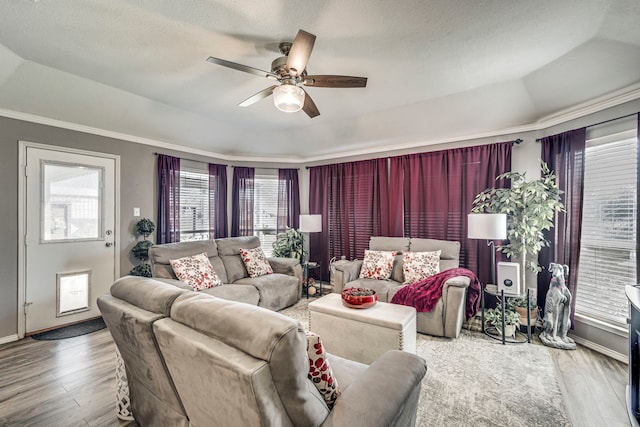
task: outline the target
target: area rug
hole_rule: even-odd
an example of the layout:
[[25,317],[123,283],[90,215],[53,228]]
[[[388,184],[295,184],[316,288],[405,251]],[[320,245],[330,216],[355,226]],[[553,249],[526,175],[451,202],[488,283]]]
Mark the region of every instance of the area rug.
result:
[[[459,339],[438,338],[417,334],[417,354],[425,359],[428,367],[426,376],[423,378],[416,426],[495,426],[499,427],[572,426],[555,372],[552,358],[547,348],[536,344],[519,344],[503,345],[479,332],[474,332],[463,329]],[[280,312],[300,321],[304,329],[308,327],[308,301],[302,300],[295,305]]]
[[75,337],[88,334],[105,328],[106,326],[101,316],[98,318],[89,320],[75,324],[37,334],[30,336],[34,339],[39,340],[57,340]]

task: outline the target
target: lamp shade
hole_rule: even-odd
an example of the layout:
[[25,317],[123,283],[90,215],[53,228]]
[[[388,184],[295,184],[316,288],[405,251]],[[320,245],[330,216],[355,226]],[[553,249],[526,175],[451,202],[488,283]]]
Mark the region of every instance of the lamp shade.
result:
[[302,232],[312,233],[315,232],[322,232],[322,215],[316,214],[318,215],[310,215],[306,214],[299,216],[299,231]]
[[273,90],[274,104],[278,110],[285,112],[295,112],[300,110],[304,104],[305,93],[303,89],[293,84],[282,84]]
[[502,240],[507,238],[507,218],[506,214],[468,214],[468,238],[473,239]]

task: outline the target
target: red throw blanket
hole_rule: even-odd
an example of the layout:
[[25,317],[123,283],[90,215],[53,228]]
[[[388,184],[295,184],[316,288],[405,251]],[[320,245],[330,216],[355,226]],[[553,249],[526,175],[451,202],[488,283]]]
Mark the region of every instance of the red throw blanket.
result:
[[452,268],[444,271],[412,284],[403,287],[392,297],[391,303],[416,307],[417,312],[430,312],[441,298],[444,284],[448,280],[457,276],[464,276],[470,278],[471,282],[467,291],[466,312],[466,318],[469,319],[477,313],[480,303],[480,295],[481,289],[479,280],[473,272],[467,269],[461,268]]

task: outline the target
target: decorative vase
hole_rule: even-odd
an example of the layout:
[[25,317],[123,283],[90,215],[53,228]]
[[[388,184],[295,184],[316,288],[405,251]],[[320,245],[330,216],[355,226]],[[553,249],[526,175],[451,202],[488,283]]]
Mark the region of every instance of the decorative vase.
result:
[[374,290],[367,288],[348,288],[343,290],[341,295],[343,304],[344,305],[350,308],[368,308],[376,304],[378,298],[376,293]]
[[[516,326],[512,324],[509,324],[505,325],[505,337],[515,337]],[[498,325],[495,325],[498,335],[502,335],[501,324],[496,324]]]

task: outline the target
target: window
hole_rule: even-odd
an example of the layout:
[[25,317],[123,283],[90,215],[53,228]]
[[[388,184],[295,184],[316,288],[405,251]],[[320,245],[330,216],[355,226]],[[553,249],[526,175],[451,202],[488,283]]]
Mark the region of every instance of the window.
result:
[[627,317],[627,302],[624,289],[625,285],[636,284],[637,188],[637,133],[635,120],[618,121],[602,126],[588,129],[585,156],[583,216],[582,222],[580,255],[576,301],[576,312],[612,324],[624,325]]
[[180,217],[180,241],[204,240],[209,238],[209,175],[206,168],[207,164],[182,160],[180,174],[180,207],[179,211]]
[[267,257],[271,256],[273,248],[272,244],[276,241],[277,229],[278,197],[278,180],[277,171],[273,171],[273,175],[268,173],[272,171],[265,171],[258,174],[257,172],[254,179],[254,216],[253,220],[254,228],[254,235],[258,236],[260,240],[262,249]]

